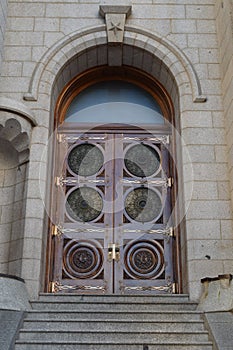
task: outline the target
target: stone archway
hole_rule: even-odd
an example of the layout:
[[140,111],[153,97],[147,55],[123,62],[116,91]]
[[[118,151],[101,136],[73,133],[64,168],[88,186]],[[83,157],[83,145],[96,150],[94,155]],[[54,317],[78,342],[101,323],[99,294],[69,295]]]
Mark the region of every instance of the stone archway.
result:
[[[23,98],[30,103],[36,111],[43,110],[43,126],[52,133],[53,127],[53,114],[58,97],[64,87],[78,75],[90,68],[109,64],[109,57],[108,53],[109,47],[106,36],[106,26],[99,26],[76,32],[66,36],[50,48],[42,57],[35,69],[31,79],[28,91]],[[180,117],[187,109],[199,103],[205,102],[206,98],[202,93],[200,82],[194,68],[189,60],[182,51],[166,39],[137,27],[131,27],[126,25],[125,29],[123,42],[121,46],[122,64],[129,66],[138,68],[147,73],[159,81],[167,91],[171,98],[173,103],[177,128],[177,137],[179,137],[179,130],[183,128],[180,124]],[[190,196],[190,186],[185,184],[180,180],[179,186],[183,189],[181,196],[184,194],[186,201],[181,200],[186,206],[179,215],[183,216],[187,206]],[[192,182],[192,171],[187,172],[186,182]],[[178,167],[182,168],[182,158],[178,156]],[[192,164],[186,155],[186,168]],[[178,153],[185,153],[185,148],[183,144]],[[183,241],[181,245],[185,248],[185,233],[182,236]],[[187,276],[185,272],[184,283],[187,286]],[[46,157],[47,149],[44,154],[45,159]],[[43,198],[47,203],[49,199]],[[194,108],[198,111],[198,105]]]

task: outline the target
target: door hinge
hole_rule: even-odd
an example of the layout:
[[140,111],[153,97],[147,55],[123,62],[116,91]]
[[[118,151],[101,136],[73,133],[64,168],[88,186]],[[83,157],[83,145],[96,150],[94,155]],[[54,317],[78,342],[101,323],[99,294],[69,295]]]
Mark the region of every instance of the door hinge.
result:
[[169,235],[170,237],[174,237],[174,229],[175,228],[171,227],[169,229]]
[[58,143],[62,143],[64,140],[64,135],[59,133],[58,132],[57,137]]
[[172,283],[172,293],[174,293],[175,294],[177,290],[177,283],[173,282],[175,283]]
[[52,236],[60,236],[62,234],[61,227],[62,226],[54,225],[52,227]]
[[56,289],[55,291],[55,282],[51,281],[49,284],[49,288],[50,292],[55,293]]
[[174,181],[172,177],[168,177],[170,178],[167,178],[167,187],[172,187],[172,186],[174,183]]
[[58,188],[59,187],[63,185],[63,178],[61,177],[55,177],[55,184]]

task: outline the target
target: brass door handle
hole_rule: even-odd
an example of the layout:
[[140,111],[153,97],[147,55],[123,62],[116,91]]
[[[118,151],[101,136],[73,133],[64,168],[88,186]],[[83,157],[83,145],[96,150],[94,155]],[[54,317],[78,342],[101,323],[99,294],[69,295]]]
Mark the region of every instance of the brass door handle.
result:
[[108,250],[108,261],[110,261],[114,260],[119,261],[120,257],[120,247],[118,245],[111,243],[110,245],[109,243]]

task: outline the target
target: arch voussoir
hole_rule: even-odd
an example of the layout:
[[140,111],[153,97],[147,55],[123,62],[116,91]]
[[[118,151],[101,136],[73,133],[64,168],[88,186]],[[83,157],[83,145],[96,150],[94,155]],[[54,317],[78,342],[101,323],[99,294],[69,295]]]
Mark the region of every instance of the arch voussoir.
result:
[[[126,26],[124,34],[123,49],[123,64],[131,64],[141,69],[145,69],[144,59],[149,52],[155,62],[161,62],[162,72],[165,70],[169,74],[175,79],[178,87],[185,82],[191,86],[193,102],[203,102],[207,99],[202,93],[200,81],[193,65],[181,49],[166,39],[145,30],[141,28]],[[90,53],[92,49],[97,51],[99,47],[107,46],[107,40],[105,26],[101,25],[91,28],[70,34],[57,42],[45,53],[36,67],[30,82],[28,91],[24,96],[24,100],[36,101],[40,92],[40,84],[44,81],[44,75],[46,75],[46,71],[50,71],[54,77],[51,80],[51,89],[58,76],[75,56],[79,56],[81,63],[79,68],[79,72],[89,68],[103,64],[103,60],[97,58],[97,54],[93,56],[93,51]],[[132,52],[136,53],[136,57],[132,56],[131,59],[127,59],[124,50],[125,46],[132,47]],[[151,72],[153,75],[153,62],[151,65]],[[86,54],[86,60],[82,59],[84,54]],[[70,75],[66,75],[67,79],[73,77]],[[162,81],[166,81],[166,77],[162,77]],[[180,76],[182,76],[182,81],[178,81]]]

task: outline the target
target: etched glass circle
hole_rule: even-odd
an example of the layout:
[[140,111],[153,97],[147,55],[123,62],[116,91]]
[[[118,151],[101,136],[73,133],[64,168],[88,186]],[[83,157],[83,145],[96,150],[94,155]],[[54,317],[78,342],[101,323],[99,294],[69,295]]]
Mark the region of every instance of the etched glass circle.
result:
[[149,222],[154,220],[159,217],[161,212],[162,206],[161,198],[158,193],[148,188],[141,187],[131,191],[126,197],[125,202],[125,209],[130,218],[139,222]]
[[103,165],[104,161],[104,157],[101,151],[98,147],[91,144],[85,143],[87,144],[81,144],[73,148],[70,152],[68,156],[68,165],[71,171],[76,174],[80,176],[90,176],[95,174],[99,172],[99,171]]
[[68,213],[71,218],[77,221],[89,222],[94,220],[100,215],[103,208],[103,201],[101,196],[99,192],[92,188],[88,187],[83,187],[75,190],[70,193],[67,198],[66,207]]
[[158,153],[155,149],[150,146],[143,144],[137,144],[139,145],[135,145],[128,149],[125,155],[125,160],[124,160],[126,168],[129,172],[135,176],[140,177],[146,177],[151,176],[156,173],[159,169],[160,165],[160,157]]

